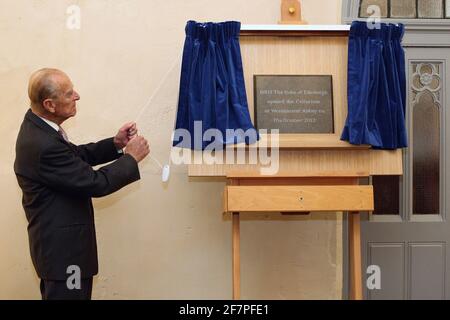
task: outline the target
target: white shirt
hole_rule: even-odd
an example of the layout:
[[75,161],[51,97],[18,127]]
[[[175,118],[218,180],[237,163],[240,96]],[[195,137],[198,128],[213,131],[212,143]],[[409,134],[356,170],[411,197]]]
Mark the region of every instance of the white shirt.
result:
[[55,130],[58,132],[60,127],[59,126],[59,125],[51,121],[46,119],[39,116],[39,118],[43,120],[45,122]]
[[49,120],[39,116],[39,117],[56,131],[62,135],[63,139],[67,142],[69,142],[69,140],[66,133],[65,132],[59,125]]

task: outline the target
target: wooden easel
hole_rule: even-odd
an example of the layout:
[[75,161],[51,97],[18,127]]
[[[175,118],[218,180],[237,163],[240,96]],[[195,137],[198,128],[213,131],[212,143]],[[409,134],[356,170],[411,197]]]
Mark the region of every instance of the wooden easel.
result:
[[[372,186],[359,186],[359,179],[375,175],[402,175],[402,154],[400,150],[394,151],[371,150],[368,146],[354,146],[340,140],[347,113],[347,59],[349,30],[339,26],[253,26],[249,27],[243,26],[241,33],[241,47],[250,113],[253,114],[253,75],[262,74],[324,74],[333,76],[334,134],[286,134],[280,136],[279,147],[280,168],[276,176],[262,176],[260,172],[261,164],[229,164],[217,165],[195,164],[189,165],[189,177],[223,177],[227,184],[223,194],[224,212],[232,213],[232,233],[233,299],[240,299],[240,219],[242,215],[251,212],[284,212],[289,213],[326,211],[331,212],[348,212],[349,217],[350,298],[359,300],[363,298],[362,277],[360,211],[373,211],[374,203]],[[271,137],[262,135],[261,140],[263,146]],[[258,148],[258,145],[244,146],[240,145],[235,148]]]
[[350,297],[355,300],[361,300],[363,296],[362,288],[360,218],[360,211],[374,211],[373,186],[358,186],[358,179],[369,175],[355,173],[354,175],[322,177],[266,178],[259,176],[252,177],[236,175],[227,177],[227,186],[224,193],[224,211],[232,213],[233,300],[240,299],[240,215],[251,212],[321,212],[328,211],[332,212],[341,211],[349,212],[349,236],[350,270],[351,284]]

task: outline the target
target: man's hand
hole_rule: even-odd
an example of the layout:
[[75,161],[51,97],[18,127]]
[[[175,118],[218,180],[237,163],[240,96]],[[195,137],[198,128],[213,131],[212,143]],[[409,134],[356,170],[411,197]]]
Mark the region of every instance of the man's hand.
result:
[[117,134],[114,138],[114,143],[116,147],[118,150],[122,149],[126,147],[132,138],[133,139],[137,134],[137,130],[136,123],[132,122],[128,123],[127,123],[120,128],[118,133]]
[[126,148],[125,152],[126,154],[130,154],[138,163],[146,157],[150,152],[149,144],[145,138],[141,136],[136,136],[130,140]]

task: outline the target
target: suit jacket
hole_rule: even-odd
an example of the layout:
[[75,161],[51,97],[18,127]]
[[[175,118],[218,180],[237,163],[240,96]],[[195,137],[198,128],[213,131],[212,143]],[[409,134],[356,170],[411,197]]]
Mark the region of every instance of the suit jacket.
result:
[[[20,129],[16,144],[16,156],[14,168],[17,179],[23,193],[22,202],[28,222],[28,232],[31,257],[38,275],[41,279],[52,280],[66,280],[69,275],[65,272],[70,265],[80,266],[82,278],[88,278],[98,273],[98,264],[94,214],[91,198],[106,196],[135,181],[140,179],[137,163],[133,157],[126,154],[121,156],[117,151],[112,138],[89,144],[77,146],[65,141],[60,134],[28,109]],[[94,170],[92,166],[114,161],[98,170]]]

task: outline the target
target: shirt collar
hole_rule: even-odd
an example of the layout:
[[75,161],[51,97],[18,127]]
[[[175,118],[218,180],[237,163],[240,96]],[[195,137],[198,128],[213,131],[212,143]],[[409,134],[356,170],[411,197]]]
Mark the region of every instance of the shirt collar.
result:
[[39,118],[40,118],[45,122],[51,127],[58,132],[59,130],[59,125],[51,121],[39,116]]

